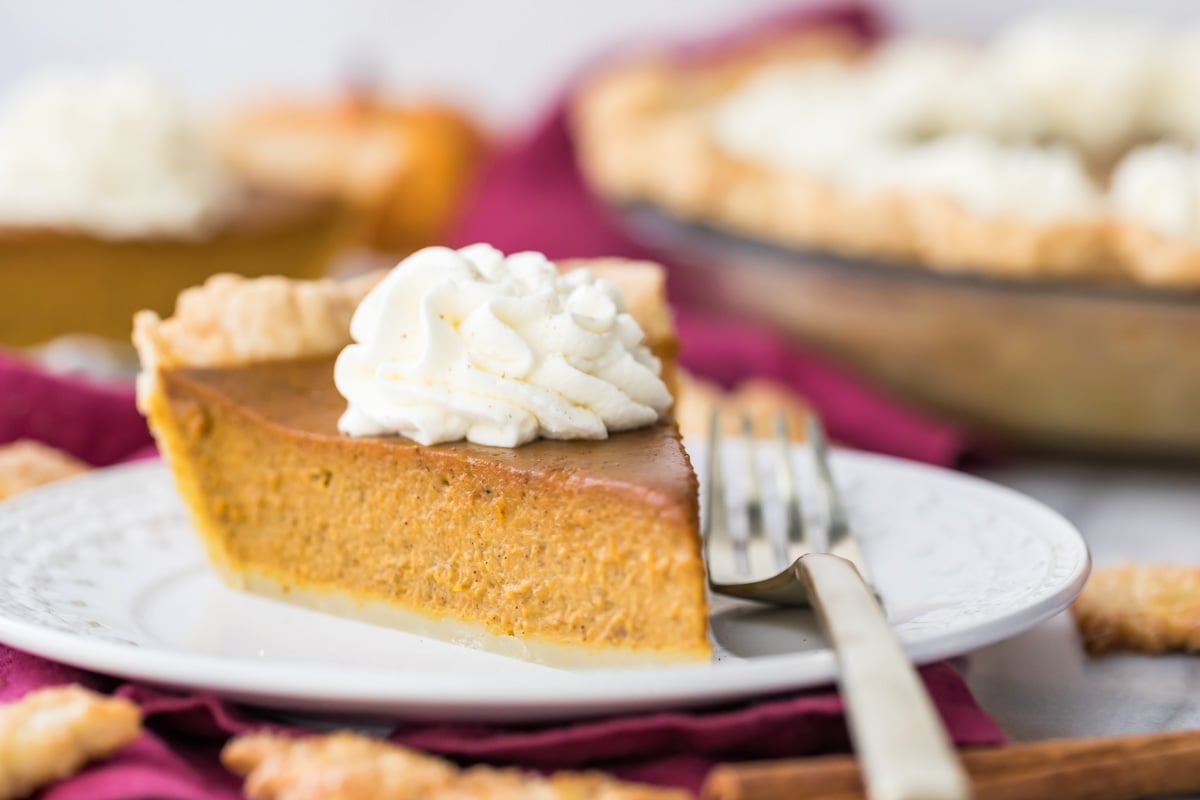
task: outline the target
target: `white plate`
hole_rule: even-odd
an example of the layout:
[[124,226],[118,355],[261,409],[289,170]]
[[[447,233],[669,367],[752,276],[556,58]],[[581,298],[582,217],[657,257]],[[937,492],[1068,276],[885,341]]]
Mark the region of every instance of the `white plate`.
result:
[[[808,612],[775,610],[718,599],[711,622],[718,652],[711,665],[563,671],[315,612],[227,589],[208,568],[166,468],[157,461],[98,471],[0,503],[0,642],[84,668],[165,686],[212,691],[231,699],[279,709],[373,717],[391,715],[447,720],[529,721],[705,704],[829,683],[835,678],[835,663]],[[833,463],[874,580],[907,652],[921,662],[957,655],[1019,633],[1063,610],[1080,590],[1090,569],[1087,549],[1079,533],[1061,516],[1021,494],[960,474],[873,455],[838,451]],[[805,487],[808,461],[804,447],[793,453]]]

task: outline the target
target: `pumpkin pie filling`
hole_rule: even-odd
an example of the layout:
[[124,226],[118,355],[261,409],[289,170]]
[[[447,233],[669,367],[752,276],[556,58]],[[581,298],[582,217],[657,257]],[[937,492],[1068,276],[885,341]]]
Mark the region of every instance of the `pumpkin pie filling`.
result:
[[[142,392],[142,403],[214,565],[234,585],[334,612],[551,663],[588,665],[708,659],[709,652],[703,564],[699,552],[696,478],[672,419],[594,440],[537,439],[520,447],[495,447],[459,441],[424,446],[400,436],[345,436],[336,427],[347,404],[334,385],[334,352],[199,366],[163,357],[164,347]],[[674,338],[654,343],[656,352],[669,350]]]
[[225,226],[200,238],[159,237],[111,241],[81,231],[0,226],[0,343],[28,347],[67,333],[85,333],[116,341],[128,337],[130,310],[141,307],[168,313],[181,288],[207,279],[216,267],[248,276],[282,274],[314,279],[320,277],[358,227],[353,211],[331,200],[314,197],[255,194]]

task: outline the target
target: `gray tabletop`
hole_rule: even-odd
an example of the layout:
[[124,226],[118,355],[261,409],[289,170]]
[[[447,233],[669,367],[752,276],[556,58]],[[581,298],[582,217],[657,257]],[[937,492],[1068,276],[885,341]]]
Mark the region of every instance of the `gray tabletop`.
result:
[[[971,654],[966,661],[967,678],[979,701],[1014,740],[1029,740],[1062,736],[1099,735],[1200,727],[1200,655],[1111,655],[1094,659],[1084,655],[1069,615],[1064,614],[1020,636]],[[1091,549],[1095,567],[1127,560],[1200,564],[1200,469],[1145,467],[1049,461],[1030,461],[981,472],[982,476],[1021,490],[1060,511],[1081,529]]]

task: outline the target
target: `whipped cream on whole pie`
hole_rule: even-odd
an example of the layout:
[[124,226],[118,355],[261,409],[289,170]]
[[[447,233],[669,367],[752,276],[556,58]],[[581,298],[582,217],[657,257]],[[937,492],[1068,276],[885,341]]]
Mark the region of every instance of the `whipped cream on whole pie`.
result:
[[224,220],[238,198],[237,188],[203,129],[167,85],[142,72],[114,70],[96,74],[68,71],[40,74],[16,86],[0,105],[0,224],[82,230],[108,238],[133,238],[161,235],[188,237],[201,235]]
[[1125,157],[1115,170],[1111,192],[1111,198],[1115,213],[1122,218],[1164,235],[1200,242],[1200,152],[1174,144],[1161,143],[1138,148]]
[[335,365],[335,384],[350,405],[339,422],[339,430],[353,436],[399,434],[425,445],[464,439],[480,444],[515,448],[538,437],[561,439],[604,439],[611,433],[653,424],[669,409],[672,399],[661,377],[661,364],[643,343],[643,331],[630,315],[617,288],[584,268],[562,273],[542,254],[529,252],[506,256],[482,243],[456,251],[445,247],[426,248],[405,259],[368,293],[355,312],[349,329],[354,342],[343,349]]
[[1170,41],[1163,44],[1157,60],[1159,69],[1150,100],[1150,118],[1147,123],[1155,133],[1166,134],[1182,140],[1195,141],[1200,137],[1200,103],[1195,102],[1200,93],[1200,26],[1194,25]]
[[882,148],[890,131],[875,115],[875,107],[861,102],[862,78],[853,66],[836,63],[816,63],[803,65],[786,65],[764,69],[713,111],[713,122],[716,140],[731,153],[751,159],[764,159],[783,167],[833,179],[840,177],[864,154]]
[[[1092,217],[1102,208],[1102,197],[1079,156],[1064,147],[1005,143],[977,134],[964,133],[926,138],[909,137],[917,130],[947,118],[948,109],[930,102],[921,108],[918,99],[939,97],[916,90],[903,97],[891,91],[880,93],[894,98],[892,104],[869,102],[874,93],[869,75],[857,79],[848,67],[790,68],[762,74],[715,112],[715,130],[718,140],[731,152],[825,179],[858,192],[896,191],[934,194],[949,198],[981,214],[1038,220]],[[909,75],[914,84],[932,84],[934,76],[913,70]]]
[[984,129],[1006,130],[1023,122],[1007,112],[1003,103],[996,102],[999,95],[998,87],[989,85],[967,87],[969,83],[980,84],[988,76],[978,68],[974,50],[960,43],[922,36],[898,38],[880,45],[862,71],[863,81],[862,96],[856,100],[872,109],[872,117],[880,122],[884,132],[893,137],[920,138],[945,132]]
[[919,144],[895,148],[885,155],[877,154],[863,158],[844,178],[847,187],[866,192],[897,191],[935,195],[951,199],[984,216],[1040,221],[1092,218],[1104,211],[1102,193],[1089,176],[1082,162],[1074,152],[1059,146],[1006,145],[981,136],[965,134],[935,138]]
[[1069,143],[1089,154],[1106,158],[1140,136],[1153,112],[1151,102],[1163,68],[1164,42],[1148,27],[1127,21],[1054,13],[1033,16],[1006,30],[981,55],[982,66],[1003,85],[1002,101],[1008,114],[1027,119],[1032,137]]
[[1111,199],[1093,175],[1125,147],[1155,132],[1194,136],[1200,127],[1189,90],[1200,85],[1187,69],[1200,63],[1200,47],[1195,35],[1171,40],[1140,26],[1051,15],[1035,17],[1008,30],[987,47],[970,47],[951,41],[911,37],[884,44],[864,59],[773,64],[759,69],[711,110],[711,132],[718,146],[731,154],[823,180],[852,191],[938,195],[955,201],[981,216],[1039,221],[1093,219],[1109,211]]

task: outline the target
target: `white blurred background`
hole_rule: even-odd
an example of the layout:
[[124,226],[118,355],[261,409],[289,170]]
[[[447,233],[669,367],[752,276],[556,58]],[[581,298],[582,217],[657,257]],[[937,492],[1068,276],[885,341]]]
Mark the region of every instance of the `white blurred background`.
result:
[[[559,0],[335,0],[164,2],[157,0],[56,0],[42,3],[0,0],[0,91],[24,72],[53,64],[150,64],[205,106],[281,93],[310,94],[335,90],[348,76],[373,71],[387,88],[404,93],[427,93],[459,100],[495,124],[509,127],[535,113],[579,65],[615,46],[717,30],[734,22],[797,4],[783,0],[608,0],[576,3]],[[1022,0],[894,0],[877,4],[896,28],[978,35],[1032,10],[1051,7],[1174,21],[1200,20],[1200,4],[1194,0],[1094,0],[1090,2],[1050,3]]]

